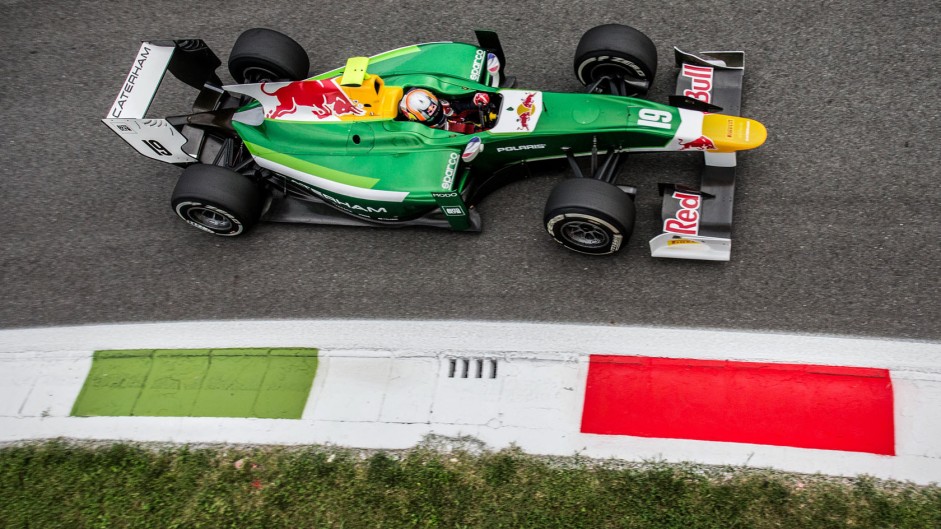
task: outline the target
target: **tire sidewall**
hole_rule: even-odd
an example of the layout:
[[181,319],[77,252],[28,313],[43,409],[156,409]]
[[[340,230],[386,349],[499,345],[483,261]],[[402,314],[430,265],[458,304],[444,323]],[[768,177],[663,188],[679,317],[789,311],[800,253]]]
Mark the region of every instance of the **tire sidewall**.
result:
[[652,81],[653,73],[638,59],[634,56],[622,53],[610,51],[599,51],[590,54],[586,57],[582,59],[576,67],[576,76],[581,83],[587,86],[596,80],[592,74],[597,67],[614,66],[622,68],[629,72],[638,79]]
[[[308,55],[301,45],[286,35],[276,31],[264,28],[253,28],[242,33],[233,45],[228,62],[229,72],[238,83],[250,82],[244,75],[251,70],[263,70],[271,75],[263,77],[274,77],[268,81],[297,81],[307,77],[310,65]],[[255,78],[254,82],[264,80]]]
[[[617,222],[600,212],[579,208],[568,208],[554,211],[545,219],[546,229],[554,239],[568,249],[584,254],[595,255],[606,255],[616,253],[623,245],[629,234],[625,234],[623,228],[619,227]],[[606,233],[607,240],[605,245],[594,247],[587,247],[569,239],[563,235],[564,227],[573,222],[584,222],[590,224]]]
[[[183,220],[192,226],[211,234],[221,236],[231,237],[239,235],[245,231],[245,224],[237,215],[223,207],[205,201],[194,199],[182,199],[175,202],[174,209],[178,216]],[[200,209],[209,210],[224,216],[231,222],[231,227],[227,230],[216,229],[196,221],[190,215],[195,209]]]

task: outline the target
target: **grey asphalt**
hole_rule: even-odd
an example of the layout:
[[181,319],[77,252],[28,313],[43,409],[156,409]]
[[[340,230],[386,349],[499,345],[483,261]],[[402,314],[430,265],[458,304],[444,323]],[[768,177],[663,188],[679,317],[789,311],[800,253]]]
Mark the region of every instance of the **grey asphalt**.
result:
[[[720,328],[941,340],[941,150],[939,86],[941,7],[935,2],[613,2],[518,1],[444,4],[409,0],[394,2],[56,2],[2,2],[0,85],[0,327],[189,319],[324,318],[482,319]],[[242,239],[213,238],[188,227],[171,212],[168,200],[179,169],[141,157],[99,122],[110,106],[142,38],[201,36],[224,58],[239,32],[252,26],[271,27],[293,36],[310,51],[314,71],[340,66],[348,56],[376,53],[416,42],[474,39],[473,28],[493,28],[501,35],[511,72],[523,86],[558,91],[577,91],[571,63],[575,45],[583,30],[607,22],[627,23],[645,31],[658,45],[662,68],[651,98],[664,102],[672,86],[671,45],[687,50],[740,49],[747,51],[744,114],[766,124],[770,138],[761,149],[741,155],[731,263],[657,260],[650,257],[646,241],[657,232],[657,181],[696,182],[696,155],[638,155],[624,168],[620,182],[638,186],[638,225],[625,253],[596,259],[564,251],[542,231],[542,208],[552,186],[566,173],[564,166],[549,165],[543,175],[505,187],[480,204],[485,229],[479,236],[424,229],[391,230],[264,224]],[[167,114],[186,112],[193,94],[171,83],[154,108]]]

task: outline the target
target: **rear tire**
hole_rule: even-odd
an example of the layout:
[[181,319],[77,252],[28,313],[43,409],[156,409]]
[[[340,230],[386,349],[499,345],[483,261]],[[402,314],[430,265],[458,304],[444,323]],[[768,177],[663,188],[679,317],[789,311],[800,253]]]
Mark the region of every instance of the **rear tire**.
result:
[[637,88],[646,81],[648,88],[653,82],[657,68],[657,48],[648,36],[638,30],[628,26],[615,24],[607,24],[590,29],[582,36],[576,49],[574,65],[576,76],[581,83],[587,86],[606,76],[621,76],[637,91],[634,95],[645,95],[646,89]]
[[256,224],[260,217],[263,203],[263,196],[258,186],[246,176],[222,167],[206,165],[193,165],[185,169],[181,175],[172,194],[171,204],[177,215],[189,224],[208,233],[221,236],[236,236],[242,234]]
[[294,81],[307,78],[309,69],[309,58],[302,46],[288,36],[276,31],[263,28],[254,28],[243,32],[235,42],[229,57],[228,68],[233,78],[239,83],[252,83],[282,81]]
[[576,178],[562,181],[553,189],[547,201],[544,213],[544,225],[551,236],[566,248],[581,253],[593,255],[603,255],[615,253],[627,242],[633,229],[635,214],[633,199],[615,185],[589,178]]

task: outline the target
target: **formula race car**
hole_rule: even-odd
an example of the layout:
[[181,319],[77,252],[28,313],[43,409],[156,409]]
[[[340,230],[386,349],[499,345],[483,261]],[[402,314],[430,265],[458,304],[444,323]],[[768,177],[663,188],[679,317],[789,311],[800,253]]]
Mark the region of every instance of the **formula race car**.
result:
[[[701,151],[705,160],[700,190],[661,183],[663,231],[649,242],[654,257],[729,260],[736,152],[760,146],[767,134],[759,122],[739,116],[743,71],[742,52],[706,52],[696,55],[674,50],[679,68],[676,93],[667,105],[636,98],[647,93],[657,69],[657,49],[647,36],[628,26],[609,24],[586,31],[575,50],[575,74],[588,93],[555,93],[515,88],[515,79],[504,74],[505,55],[494,31],[476,31],[478,44],[441,42],[408,46],[370,57],[351,57],[343,67],[308,78],[309,58],[293,39],[270,29],[249,29],[238,38],[228,58],[228,69],[236,84],[224,85],[215,71],[222,63],[201,39],[145,41],[104,123],[144,156],[185,167],[170,199],[174,212],[191,225],[214,235],[238,236],[260,220],[365,226],[437,226],[459,231],[480,231],[481,223],[475,205],[488,193],[519,176],[521,163],[552,158],[569,159],[574,177],[561,181],[548,196],[543,222],[549,234],[566,248],[591,255],[616,253],[633,231],[635,189],[613,183],[628,152]],[[144,118],[166,71],[198,91],[191,113],[161,119]],[[589,157],[590,168],[584,171],[576,157]]]

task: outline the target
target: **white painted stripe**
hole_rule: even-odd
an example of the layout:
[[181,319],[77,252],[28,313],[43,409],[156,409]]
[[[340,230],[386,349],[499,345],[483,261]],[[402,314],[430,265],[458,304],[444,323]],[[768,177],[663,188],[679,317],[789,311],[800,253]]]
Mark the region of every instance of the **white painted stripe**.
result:
[[315,175],[294,169],[270,160],[254,155],[255,160],[260,166],[291,177],[319,188],[341,194],[345,196],[369,200],[400,203],[404,201],[409,192],[400,192],[368,189],[341,183]]
[[27,353],[5,353],[0,356],[0,417],[25,417],[68,416],[91,367],[92,359],[92,351],[67,351],[61,352]]
[[469,321],[323,320],[244,320],[98,325],[0,330],[0,353],[34,351],[48,352],[128,348],[253,347],[313,346],[333,350],[360,350],[450,352],[502,352],[555,354],[560,353],[576,354],[586,353],[641,355],[678,358],[807,363],[941,373],[941,343],[867,338],[677,328]]

